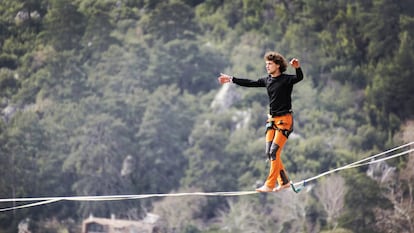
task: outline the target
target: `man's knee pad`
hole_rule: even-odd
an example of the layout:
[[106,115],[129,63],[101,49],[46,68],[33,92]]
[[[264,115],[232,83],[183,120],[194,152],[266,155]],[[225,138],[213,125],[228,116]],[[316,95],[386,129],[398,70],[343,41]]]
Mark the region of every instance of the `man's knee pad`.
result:
[[289,180],[284,170],[281,170],[280,172],[280,176],[282,180],[282,185],[284,185],[288,183],[289,181]]
[[265,149],[265,153],[268,157],[269,161],[270,159],[270,150],[272,143],[272,141],[268,141],[270,142],[266,142]]
[[285,130],[281,130],[282,134],[287,138],[288,138],[290,134],[291,134],[293,130],[290,129],[290,130],[283,129]]
[[276,155],[279,148],[279,145],[274,143],[273,142],[270,148],[269,156],[272,161],[275,160],[276,160]]

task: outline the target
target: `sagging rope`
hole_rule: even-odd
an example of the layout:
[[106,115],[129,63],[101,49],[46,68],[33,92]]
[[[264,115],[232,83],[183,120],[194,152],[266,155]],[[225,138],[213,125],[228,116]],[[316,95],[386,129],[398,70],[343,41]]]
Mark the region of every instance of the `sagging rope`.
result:
[[149,198],[158,197],[172,197],[195,196],[240,196],[245,195],[256,194],[256,191],[238,191],[234,192],[201,192],[181,193],[159,194],[151,194],[129,195],[117,195],[95,196],[81,196],[59,197],[48,197],[26,198],[16,198],[0,199],[0,202],[30,202],[37,201],[34,203],[22,205],[6,208],[0,209],[0,212],[26,208],[43,205],[55,202],[62,201],[107,201],[128,200],[132,200]]
[[[124,195],[89,196],[80,196],[58,197],[48,197],[26,198],[14,198],[0,199],[0,203],[19,202],[36,202],[32,203],[0,209],[1,212],[38,206],[60,201],[104,201],[127,200],[143,199],[157,197],[172,197],[195,196],[238,196],[256,194],[259,192],[253,191],[236,191],[234,192],[201,192],[181,193],[159,194]],[[412,145],[414,141],[406,144],[380,153],[344,166],[331,170],[322,173],[296,183],[291,182],[292,190],[297,193],[303,189],[308,182],[315,180],[335,172],[347,169],[359,167],[380,162],[401,156],[414,152],[414,149],[406,150],[402,152],[385,157],[381,159],[374,160],[375,158]]]
[[26,208],[37,206],[43,205],[55,202],[61,201],[61,199],[50,199],[52,200],[41,201],[29,204],[24,205],[16,206],[0,209],[0,212],[2,212],[14,210]]

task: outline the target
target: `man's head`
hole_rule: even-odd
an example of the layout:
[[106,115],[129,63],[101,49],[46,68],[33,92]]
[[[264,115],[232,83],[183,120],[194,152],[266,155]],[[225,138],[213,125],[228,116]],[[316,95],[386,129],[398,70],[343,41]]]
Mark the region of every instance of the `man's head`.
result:
[[264,55],[265,62],[273,62],[280,67],[279,68],[280,73],[286,71],[287,67],[287,63],[284,57],[280,54],[276,52],[272,51],[268,52]]

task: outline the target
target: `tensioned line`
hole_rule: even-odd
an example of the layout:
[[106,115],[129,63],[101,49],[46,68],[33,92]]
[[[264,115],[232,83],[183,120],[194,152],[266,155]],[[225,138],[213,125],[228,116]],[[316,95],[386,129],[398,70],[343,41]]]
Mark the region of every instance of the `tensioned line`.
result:
[[128,195],[118,195],[96,196],[79,196],[57,197],[46,197],[24,198],[16,198],[0,199],[0,202],[24,202],[37,201],[33,203],[21,205],[0,209],[0,212],[2,212],[19,209],[26,208],[43,205],[64,200],[69,201],[105,201],[128,200],[141,199],[157,197],[173,197],[196,196],[237,196],[248,195],[258,193],[255,191],[237,191],[233,192],[198,192],[180,193],[158,194],[150,194]]
[[[376,163],[387,160],[414,152],[414,149],[410,149],[393,155],[390,155],[381,159],[375,160],[374,159],[380,156],[390,153],[394,151],[399,150],[412,145],[414,141],[409,143],[408,143],[394,148],[380,153],[366,158],[349,164],[341,167],[324,172],[310,178],[301,181],[293,184],[295,185],[299,185],[303,183],[304,182],[306,183],[310,181],[315,180],[332,173],[342,170],[363,166]],[[365,163],[364,164],[365,161],[370,161]]]
[[[1,212],[20,209],[49,204],[60,201],[105,201],[128,200],[141,199],[157,197],[172,197],[195,196],[238,196],[256,194],[256,191],[235,191],[233,192],[190,192],[186,193],[152,194],[124,195],[87,196],[78,196],[56,197],[37,197],[15,198],[10,198],[0,199],[0,203],[32,202],[34,203],[19,205],[11,207],[0,209]],[[402,152],[389,155],[383,158],[374,160],[375,158],[405,148],[414,144],[414,142],[408,143],[363,159],[338,168],[327,171],[296,183],[291,183],[292,187],[295,192],[301,191],[294,186],[303,186],[310,181],[315,180],[335,172],[347,169],[359,167],[384,161],[414,152],[414,149],[408,149]]]

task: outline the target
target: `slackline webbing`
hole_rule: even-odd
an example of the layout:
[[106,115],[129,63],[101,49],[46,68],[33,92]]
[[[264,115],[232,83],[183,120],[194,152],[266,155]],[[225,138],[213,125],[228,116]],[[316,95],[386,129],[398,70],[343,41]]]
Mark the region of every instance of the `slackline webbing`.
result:
[[[116,195],[94,196],[78,196],[56,197],[37,197],[15,198],[8,198],[0,199],[0,203],[34,202],[29,204],[15,205],[11,207],[0,209],[1,212],[26,208],[48,204],[60,201],[108,201],[131,200],[159,197],[172,197],[195,196],[238,196],[255,194],[259,193],[256,191],[236,191],[232,192],[192,192],[188,193],[150,194],[126,195]],[[414,142],[411,142],[394,148],[369,157],[335,169],[332,169],[296,183],[291,182],[292,189],[296,192],[298,192],[309,182],[338,171],[364,166],[376,163],[405,155],[414,152],[414,149],[405,149],[404,151],[387,156],[383,158],[374,160],[375,158],[410,146],[414,144]],[[299,188],[296,186],[302,186]]]
[[0,209],[0,212],[32,207],[51,203],[61,201],[107,201],[130,200],[141,199],[157,197],[173,197],[196,196],[235,196],[248,195],[258,193],[255,191],[237,191],[235,192],[202,192],[180,193],[158,194],[149,194],[127,195],[118,195],[96,196],[79,196],[57,197],[46,197],[24,198],[16,198],[0,199],[0,203],[3,202],[30,202],[37,201],[34,203],[21,205]]
[[[361,160],[352,163],[338,168],[327,171],[315,176],[296,183],[293,185],[297,185],[303,182],[307,183],[308,182],[319,178],[338,171],[363,166],[376,163],[383,161],[389,160],[390,159],[408,154],[414,151],[414,149],[409,149],[399,153],[385,157],[381,159],[373,160],[374,159],[378,157],[406,147],[411,146],[414,142],[410,142],[410,143],[405,144],[386,151],[380,153]],[[368,162],[365,161],[370,161]]]

